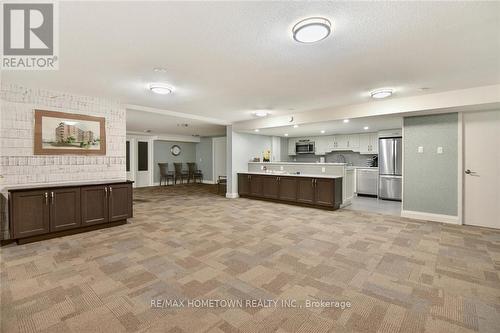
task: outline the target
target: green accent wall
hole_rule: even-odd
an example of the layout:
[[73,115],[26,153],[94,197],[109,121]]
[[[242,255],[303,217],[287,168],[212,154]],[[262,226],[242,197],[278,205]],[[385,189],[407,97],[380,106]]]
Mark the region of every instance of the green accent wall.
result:
[[[436,115],[404,117],[404,164],[403,177],[404,181],[403,194],[403,210],[457,216],[458,208],[458,113]],[[443,154],[437,154],[437,147],[443,147]],[[424,148],[423,154],[417,152],[419,145]]]
[[[158,163],[168,163],[168,167],[170,171],[175,171],[173,163],[183,163],[183,169],[187,170],[187,162],[196,162],[196,143],[184,142],[169,141],[165,141],[155,140],[154,143],[154,153],[153,151],[154,161],[153,169],[154,175],[154,182],[159,182],[160,178],[160,173]],[[181,149],[181,153],[178,157],[171,154],[170,150],[173,145],[178,145]]]

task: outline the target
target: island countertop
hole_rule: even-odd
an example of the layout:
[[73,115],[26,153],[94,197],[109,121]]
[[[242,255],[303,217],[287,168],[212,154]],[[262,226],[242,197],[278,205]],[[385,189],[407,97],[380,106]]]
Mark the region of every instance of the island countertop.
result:
[[338,166],[347,166],[347,163],[333,163],[307,162],[247,162],[250,164],[256,164],[275,165],[314,165],[323,166],[327,165]]
[[239,172],[239,174],[261,175],[271,176],[292,177],[298,177],[319,178],[324,178],[333,179],[342,178],[344,177],[336,175],[318,174],[304,174],[284,173],[263,172]]

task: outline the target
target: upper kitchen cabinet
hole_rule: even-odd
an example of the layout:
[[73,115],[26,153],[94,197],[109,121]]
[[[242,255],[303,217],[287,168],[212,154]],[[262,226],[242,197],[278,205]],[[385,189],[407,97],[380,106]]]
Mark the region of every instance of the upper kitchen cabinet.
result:
[[316,137],[314,138],[315,142],[315,154],[318,155],[324,155],[332,150],[331,147],[331,143],[332,137],[326,136],[319,136],[321,137]]
[[366,133],[362,134],[359,134],[359,147],[358,149],[361,154],[378,154],[378,134],[376,133]]
[[288,155],[296,155],[296,145],[297,139],[295,138],[288,138]]
[[346,150],[348,149],[349,135],[335,135],[333,138],[333,149],[331,150]]

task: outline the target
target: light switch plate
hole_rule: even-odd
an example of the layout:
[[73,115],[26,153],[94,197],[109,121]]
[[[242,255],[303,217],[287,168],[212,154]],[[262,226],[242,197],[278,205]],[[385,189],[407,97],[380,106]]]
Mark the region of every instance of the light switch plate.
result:
[[262,164],[260,167],[261,170],[264,170],[264,166]]
[[322,173],[325,173],[326,171],[325,167],[322,167],[321,169]]
[[418,153],[423,153],[424,151],[424,147],[423,146],[419,146],[418,149]]
[[280,166],[280,170],[283,171],[284,170],[283,166]]
[[437,147],[437,154],[443,154],[443,147]]

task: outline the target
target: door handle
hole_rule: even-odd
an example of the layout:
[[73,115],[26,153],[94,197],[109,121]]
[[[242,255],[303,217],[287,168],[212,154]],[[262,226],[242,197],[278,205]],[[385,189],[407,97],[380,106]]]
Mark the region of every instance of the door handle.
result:
[[54,192],[51,192],[51,204],[54,204],[55,200]]
[[44,196],[45,198],[45,204],[48,205],[48,192],[45,192]]
[[472,174],[476,174],[476,172],[469,170],[471,169],[466,169],[468,170],[465,170],[465,174],[471,175]]
[[106,185],[104,188],[105,193],[105,197],[108,197],[108,189]]

